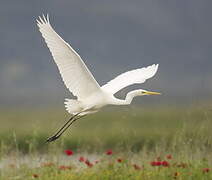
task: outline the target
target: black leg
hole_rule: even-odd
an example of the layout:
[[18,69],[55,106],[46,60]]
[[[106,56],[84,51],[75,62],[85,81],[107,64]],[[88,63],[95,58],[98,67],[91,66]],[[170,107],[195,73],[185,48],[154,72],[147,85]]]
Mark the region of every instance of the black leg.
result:
[[73,123],[77,120],[85,116],[86,115],[77,117],[70,122],[61,132],[57,134],[56,139],[60,137]]
[[54,141],[60,137],[68,128],[68,127],[72,126],[70,125],[74,123],[73,122],[77,121],[76,120],[81,118],[82,117],[84,116],[79,116],[79,117],[77,116],[81,113],[79,113],[75,115],[70,118],[57,132],[52,136],[47,139],[46,142],[50,142]]
[[60,128],[59,128],[55,134],[47,139],[46,142],[50,142],[56,140],[58,138],[57,135],[72,121],[74,121],[72,120],[80,114],[78,113],[74,115]]

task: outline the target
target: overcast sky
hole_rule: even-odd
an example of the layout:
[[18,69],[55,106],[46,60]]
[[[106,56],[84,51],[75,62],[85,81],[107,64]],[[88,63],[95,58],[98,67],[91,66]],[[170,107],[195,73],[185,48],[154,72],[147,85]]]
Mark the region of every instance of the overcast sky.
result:
[[[51,24],[55,29],[81,56],[99,83],[102,85],[113,78],[117,75],[126,71],[149,65],[156,63],[160,64],[158,72],[155,77],[149,80],[144,84],[132,87],[159,91],[163,93],[162,96],[150,101],[163,103],[167,101],[197,101],[203,99],[207,99],[212,97],[212,49],[212,21],[211,0],[175,0],[171,1],[165,0],[158,1],[148,0],[88,0],[16,0],[0,0],[1,4],[0,9],[0,90],[0,105],[26,104],[44,102],[50,103],[53,102],[63,103],[63,97],[71,97],[62,82],[56,66],[36,26],[35,20],[39,15],[49,13]],[[129,89],[125,89],[119,96],[123,97]]]

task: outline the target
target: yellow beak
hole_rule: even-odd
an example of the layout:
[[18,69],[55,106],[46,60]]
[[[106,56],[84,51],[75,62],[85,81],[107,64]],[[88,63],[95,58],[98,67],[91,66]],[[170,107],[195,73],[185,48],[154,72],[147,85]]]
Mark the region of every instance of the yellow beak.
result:
[[143,93],[146,95],[161,95],[161,93],[157,92],[147,91]]

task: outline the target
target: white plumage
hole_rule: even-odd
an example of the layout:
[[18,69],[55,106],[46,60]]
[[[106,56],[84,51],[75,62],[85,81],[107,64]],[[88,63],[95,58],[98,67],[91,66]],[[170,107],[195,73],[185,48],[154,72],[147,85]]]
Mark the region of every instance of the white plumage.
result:
[[55,32],[50,23],[48,15],[45,17],[41,17],[37,20],[37,24],[42,35],[52,55],[54,60],[58,67],[59,71],[66,86],[73,94],[78,99],[66,99],[65,104],[67,111],[72,114],[77,114],[82,115],[96,112],[100,108],[104,106],[109,104],[118,105],[126,105],[131,103],[132,99],[136,96],[159,94],[159,93],[147,91],[142,89],[136,90],[129,92],[124,100],[118,99],[114,97],[114,94],[125,87],[134,84],[143,83],[148,79],[154,76],[158,68],[158,64],[154,64],[150,66],[129,71],[122,74],[118,76],[101,87],[97,82],[82,60],[80,56],[75,52],[71,46],[67,43]]
[[37,24],[42,35],[57,65],[63,80],[66,86],[73,94],[74,95],[78,97],[78,100],[82,100],[94,92],[99,91],[100,87],[84,63],[79,55],[73,50],[71,46],[62,39],[54,30],[50,25],[48,15],[47,18],[43,17],[43,20],[40,16],[38,21],[37,19]]
[[146,67],[133,70],[123,73],[118,76],[101,87],[103,89],[109,93],[115,94],[115,93],[124,88],[130,85],[135,84],[143,83],[148,79],[154,76],[157,71],[158,67],[158,63],[157,65],[153,64],[153,65]]

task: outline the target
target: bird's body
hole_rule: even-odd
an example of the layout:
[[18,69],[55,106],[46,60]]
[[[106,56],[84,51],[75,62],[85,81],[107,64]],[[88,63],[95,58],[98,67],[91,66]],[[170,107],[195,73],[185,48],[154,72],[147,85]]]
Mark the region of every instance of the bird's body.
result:
[[[39,20],[37,20],[37,24],[42,35],[45,40],[54,60],[58,67],[59,71],[66,86],[72,93],[78,99],[66,99],[65,104],[66,110],[71,114],[75,116],[80,116],[96,112],[102,107],[110,104],[113,105],[129,105],[134,97],[139,96],[147,95],[160,94],[160,93],[153,92],[140,89],[132,91],[128,93],[125,99],[119,99],[114,96],[115,93],[124,88],[130,85],[135,84],[144,83],[148,79],[154,76],[158,68],[158,64],[156,65],[154,64],[150,66],[129,71],[122,74],[118,76],[114,79],[102,86],[99,85],[81,58],[68,43],[67,43],[55,32],[50,23],[48,17],[43,16],[43,18],[39,17]],[[55,137],[49,141],[57,139]]]
[[113,97],[106,93],[100,90],[99,92],[95,92],[89,96],[87,97],[82,101],[71,99],[66,99],[65,104],[65,106],[67,110],[70,114],[76,114],[80,112],[81,112],[80,115],[83,115],[93,113],[98,111],[98,109],[102,108],[102,107],[112,103],[113,99]]
[[130,105],[134,97],[137,96],[141,95],[141,91],[144,91],[142,90],[136,90],[129,92],[124,100],[116,98],[115,96],[110,94],[107,91],[106,93],[102,87],[100,92],[96,92],[92,94],[86,98],[82,101],[75,100],[71,99],[66,99],[65,104],[66,109],[69,113],[74,115],[80,112],[81,112],[80,115],[83,115],[97,112],[98,110],[107,105]]

